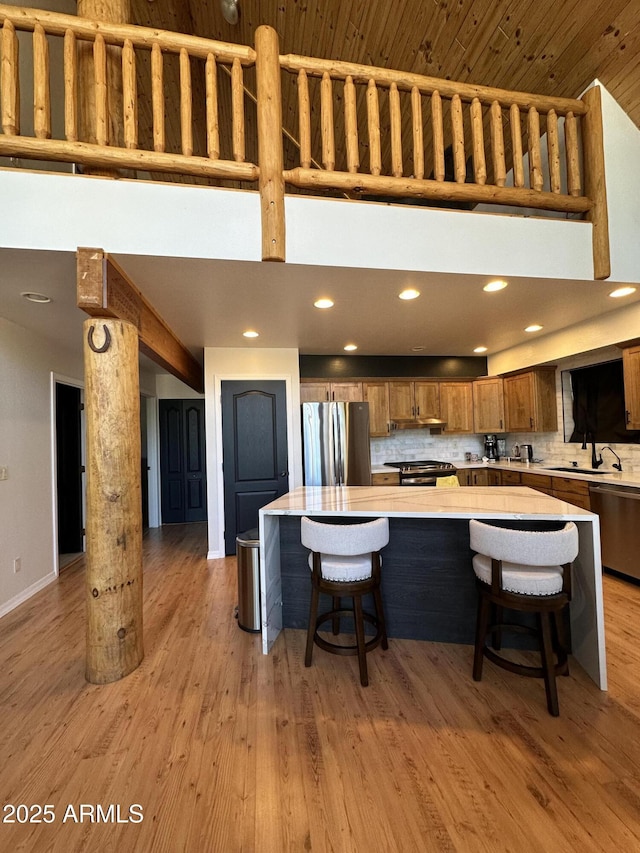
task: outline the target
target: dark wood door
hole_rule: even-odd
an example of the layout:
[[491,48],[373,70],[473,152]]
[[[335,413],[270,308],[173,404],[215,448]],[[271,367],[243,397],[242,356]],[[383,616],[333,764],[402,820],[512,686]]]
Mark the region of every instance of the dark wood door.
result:
[[236,551],[236,535],[258,526],[258,512],[261,507],[288,491],[288,464],[286,410],[286,383],[282,381],[222,381],[222,417],[225,529],[225,553],[233,555]]
[[56,382],[56,463],[58,534],[58,552],[62,554],[78,553],[83,551],[82,465],[81,434],[81,389]]
[[207,521],[206,489],[205,418],[204,399],[180,400],[159,400],[161,475],[161,503],[163,523],[177,523]]

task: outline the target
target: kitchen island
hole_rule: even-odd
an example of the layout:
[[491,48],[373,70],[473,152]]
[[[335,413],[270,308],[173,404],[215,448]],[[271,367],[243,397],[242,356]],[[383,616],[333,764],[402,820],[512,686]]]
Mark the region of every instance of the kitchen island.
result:
[[468,536],[468,520],[474,518],[513,524],[525,522],[532,527],[550,522],[575,521],[579,531],[579,554],[574,564],[571,622],[573,656],[602,690],[606,689],[606,669],[599,520],[595,514],[526,487],[465,487],[453,489],[354,486],[350,487],[301,487],[260,509],[260,561],[263,653],[268,654],[282,627],[305,627],[310,590],[306,552],[299,540],[300,517],[364,520],[374,517],[390,518],[390,543],[383,552],[383,595],[390,636],[449,642],[473,642],[476,596]]

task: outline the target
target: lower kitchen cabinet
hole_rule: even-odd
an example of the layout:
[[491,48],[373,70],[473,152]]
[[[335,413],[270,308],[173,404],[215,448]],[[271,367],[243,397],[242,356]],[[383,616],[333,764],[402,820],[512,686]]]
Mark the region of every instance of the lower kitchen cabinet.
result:
[[398,471],[388,471],[390,472],[378,473],[372,473],[372,486],[400,486],[400,475]]

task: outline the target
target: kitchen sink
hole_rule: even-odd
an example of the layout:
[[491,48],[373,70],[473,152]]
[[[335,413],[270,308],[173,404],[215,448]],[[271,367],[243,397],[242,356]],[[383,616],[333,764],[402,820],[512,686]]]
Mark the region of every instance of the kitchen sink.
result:
[[568,472],[574,473],[602,475],[610,472],[593,469],[589,469],[574,467],[552,467],[547,470],[557,471]]

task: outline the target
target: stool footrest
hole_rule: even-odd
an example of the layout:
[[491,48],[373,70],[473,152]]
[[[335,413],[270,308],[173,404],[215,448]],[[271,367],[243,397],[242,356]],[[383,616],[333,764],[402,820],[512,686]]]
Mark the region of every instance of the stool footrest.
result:
[[[347,656],[359,654],[357,644],[341,645],[327,640],[319,635],[318,630],[321,625],[331,620],[335,617],[348,616],[354,617],[354,610],[351,608],[343,608],[330,610],[322,614],[316,619],[315,630],[313,636],[314,643],[324,650],[334,654]],[[376,628],[376,634],[370,639],[365,641],[364,649],[367,652],[377,647],[385,638],[378,618],[372,614],[363,611],[362,615],[364,620]]]

